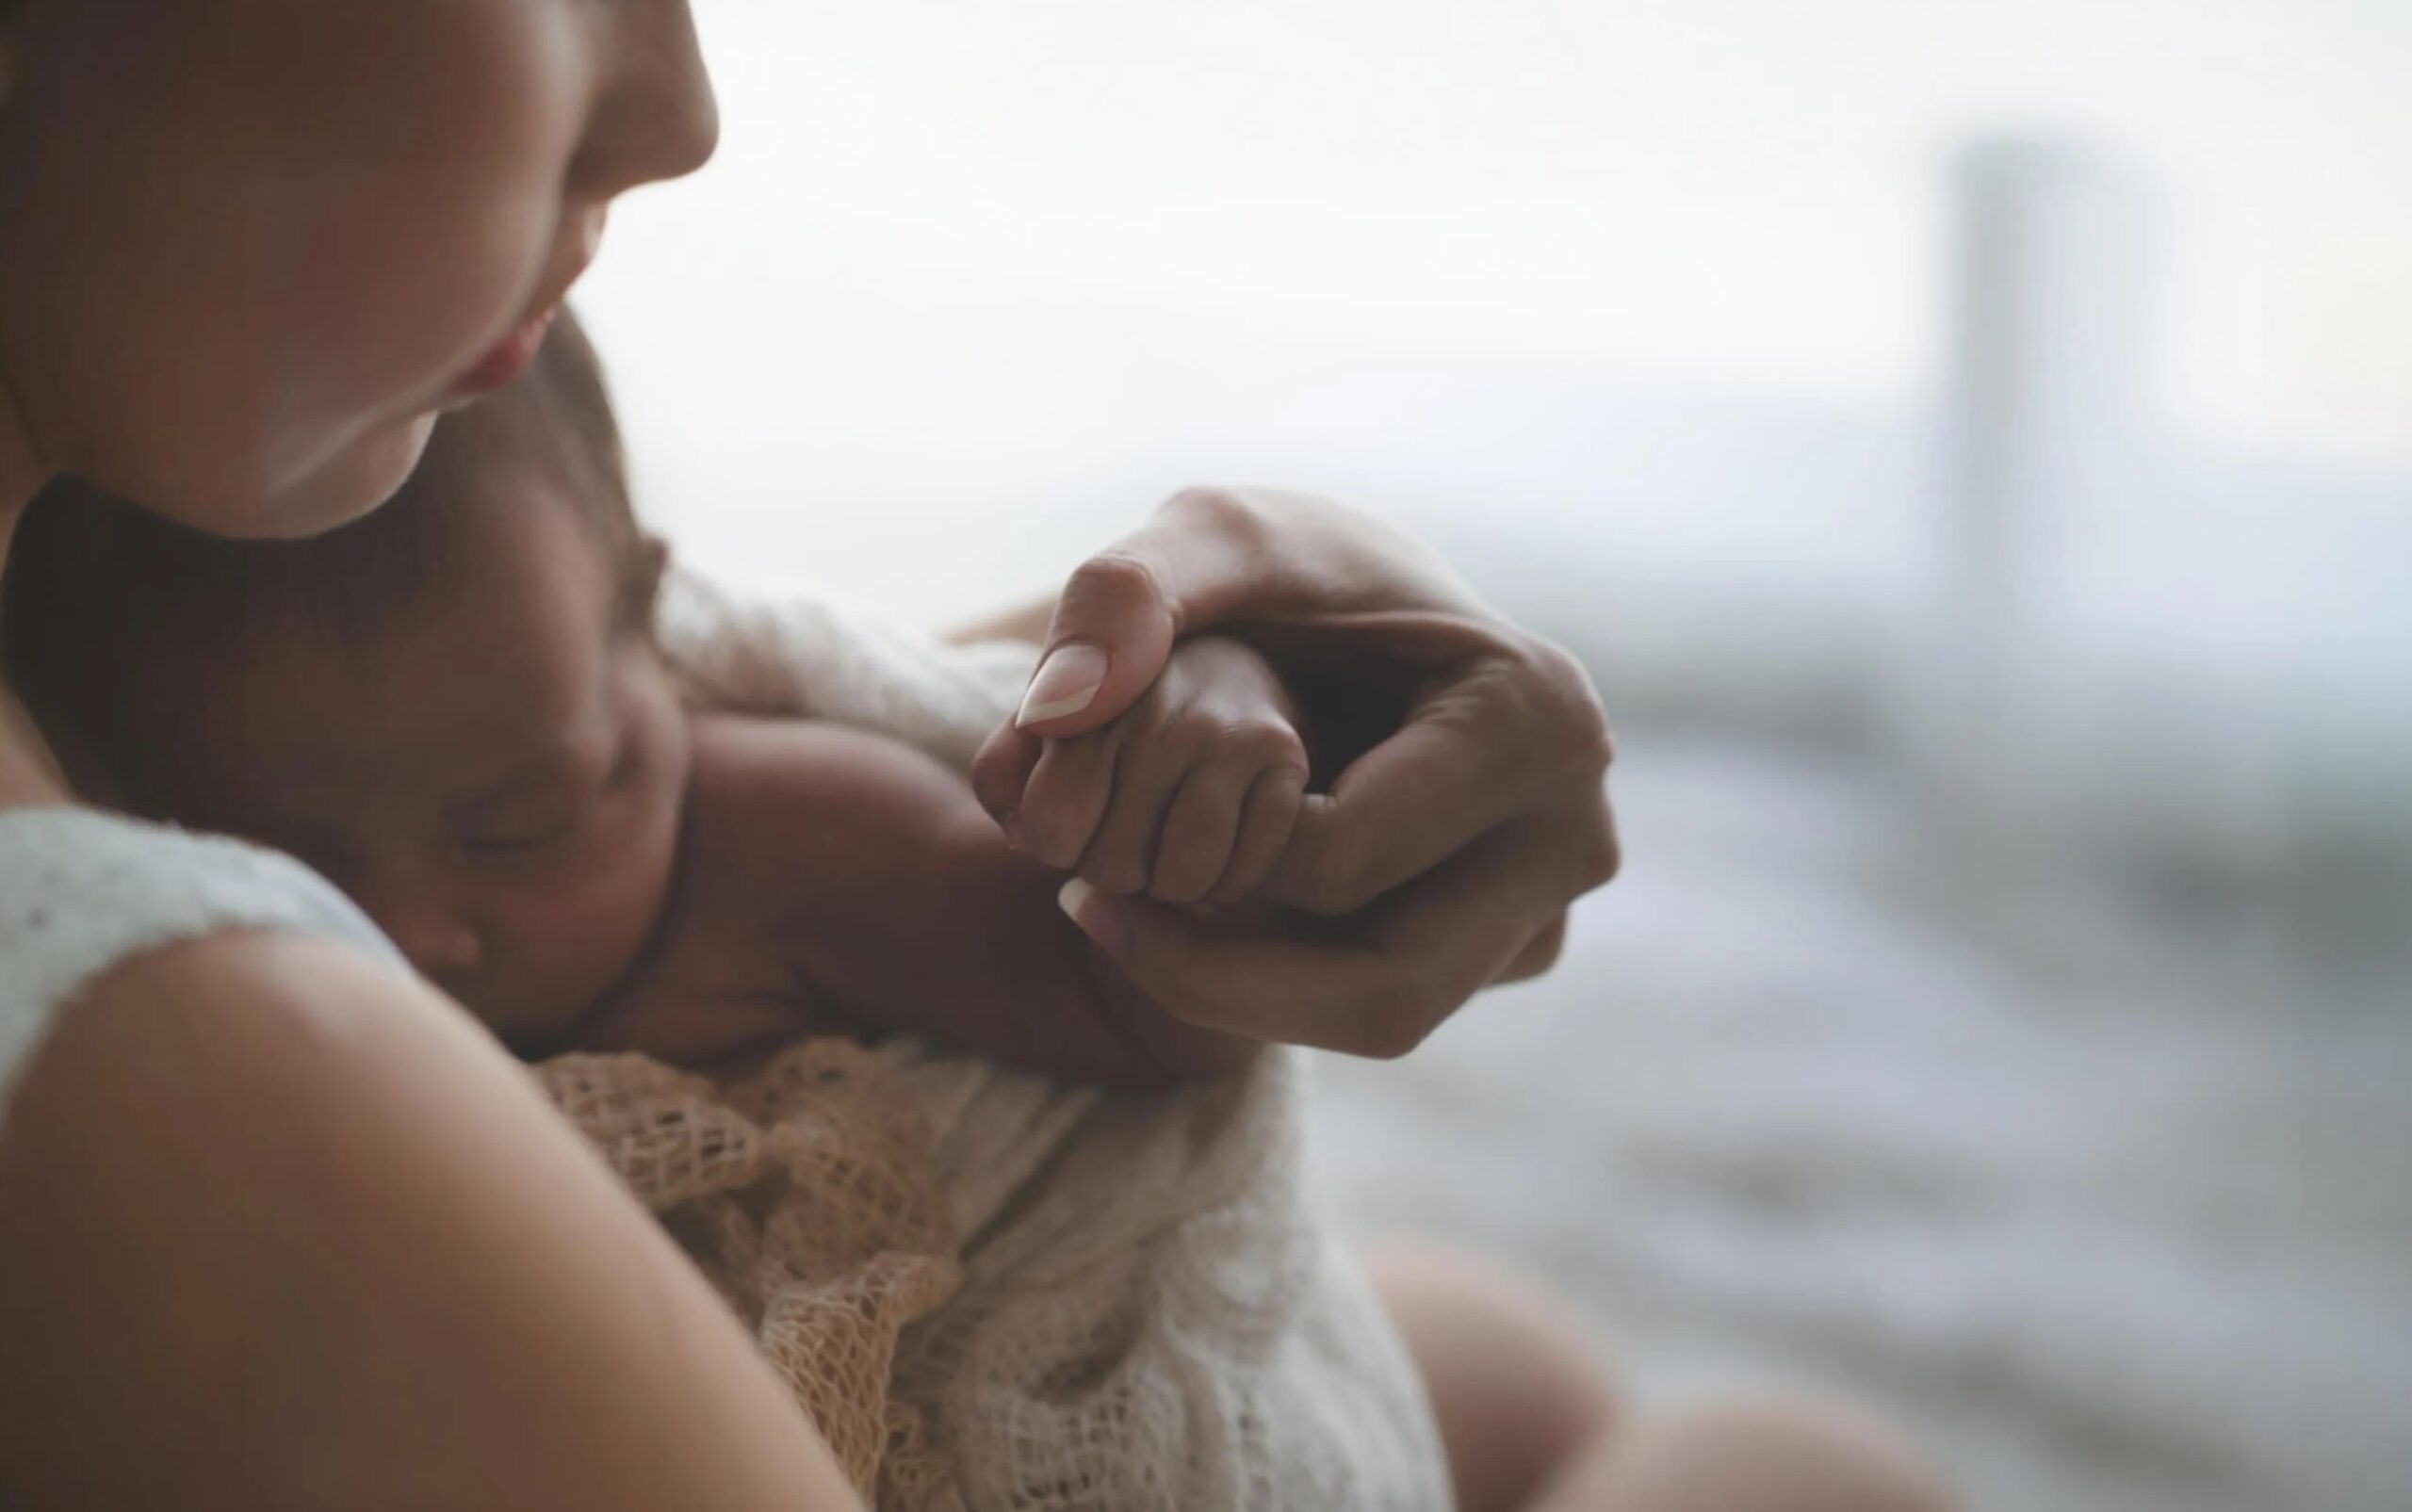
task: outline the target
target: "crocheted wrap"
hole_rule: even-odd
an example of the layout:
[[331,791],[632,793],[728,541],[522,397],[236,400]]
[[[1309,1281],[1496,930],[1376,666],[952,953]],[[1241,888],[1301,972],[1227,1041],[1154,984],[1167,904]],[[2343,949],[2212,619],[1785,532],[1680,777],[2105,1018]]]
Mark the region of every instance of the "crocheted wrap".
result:
[[881,1485],[897,1484],[896,1505],[945,1506],[953,1493],[952,1476],[929,1446],[919,1409],[893,1397],[889,1386],[901,1332],[953,1295],[962,1280],[952,1223],[937,1181],[924,1121],[878,1060],[851,1042],[818,1038],[787,1049],[758,1074],[725,1087],[636,1055],[563,1055],[536,1067],[537,1081],[682,1246],[749,1328],[863,1496],[888,1504]]
[[[1429,1512],[1450,1505],[1449,1482],[1419,1377],[1352,1257],[1323,1224],[1303,1172],[1303,1056],[1276,1049],[1227,1081],[1144,1098],[1065,1086],[905,1043],[869,1049],[826,1039],[794,1046],[758,1075],[725,1087],[632,1057],[568,1056],[539,1068],[539,1080],[729,1300],[872,1503],[887,1512]],[[944,647],[869,617],[806,602],[751,602],[690,577],[673,581],[662,631],[684,675],[714,700],[764,711],[799,710],[889,734],[959,768],[1019,697],[1030,647]]]

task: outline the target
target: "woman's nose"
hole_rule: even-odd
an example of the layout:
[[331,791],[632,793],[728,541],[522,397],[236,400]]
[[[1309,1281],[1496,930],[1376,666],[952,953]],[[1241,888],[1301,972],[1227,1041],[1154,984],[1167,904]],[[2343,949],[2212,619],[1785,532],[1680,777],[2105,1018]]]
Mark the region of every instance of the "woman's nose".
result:
[[645,183],[685,176],[708,162],[717,145],[719,131],[717,105],[698,44],[688,0],[634,0],[614,8],[609,41],[611,80],[597,104],[585,138],[571,167],[569,187],[573,196],[601,201]]

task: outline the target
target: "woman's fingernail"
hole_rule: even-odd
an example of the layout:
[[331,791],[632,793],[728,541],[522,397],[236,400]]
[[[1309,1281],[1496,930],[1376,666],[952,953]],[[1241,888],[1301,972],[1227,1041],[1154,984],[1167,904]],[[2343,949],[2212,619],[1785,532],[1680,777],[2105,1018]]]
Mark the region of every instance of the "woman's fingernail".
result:
[[1059,892],[1058,901],[1063,912],[1109,956],[1119,958],[1127,943],[1127,930],[1114,918],[1110,907],[1092,907],[1092,902],[1098,896],[1098,889],[1084,878],[1073,877],[1066,882]]
[[1102,685],[1109,662],[1104,648],[1089,642],[1068,642],[1051,651],[1035,674],[1015,720],[1020,727],[1079,712],[1089,705]]
[[1080,877],[1067,879],[1059,891],[1059,904],[1065,913],[1077,920],[1082,907],[1097,891],[1091,883]]

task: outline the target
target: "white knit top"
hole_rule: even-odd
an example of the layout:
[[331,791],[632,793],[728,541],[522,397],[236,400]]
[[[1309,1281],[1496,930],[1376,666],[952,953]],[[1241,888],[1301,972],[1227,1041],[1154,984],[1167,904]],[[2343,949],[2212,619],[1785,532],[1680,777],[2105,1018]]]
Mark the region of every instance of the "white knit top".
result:
[[289,857],[234,840],[199,835],[84,808],[47,806],[0,810],[0,1125],[20,1075],[64,1006],[110,968],[145,951],[218,932],[252,928],[281,929],[335,936],[400,964],[400,955],[352,903],[317,873]]

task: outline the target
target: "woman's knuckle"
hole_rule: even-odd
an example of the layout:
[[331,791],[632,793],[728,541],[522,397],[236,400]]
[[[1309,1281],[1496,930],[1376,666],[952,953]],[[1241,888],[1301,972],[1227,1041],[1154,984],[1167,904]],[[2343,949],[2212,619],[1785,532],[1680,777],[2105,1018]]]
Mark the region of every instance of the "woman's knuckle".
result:
[[1163,508],[1167,514],[1199,526],[1228,539],[1262,540],[1271,526],[1263,511],[1252,501],[1243,490],[1225,485],[1192,485],[1176,492]]
[[1126,606],[1164,602],[1165,597],[1157,568],[1148,558],[1124,546],[1108,547],[1082,562],[1072,573],[1063,592],[1064,600],[1084,605]]
[[1526,642],[1520,659],[1524,672],[1525,696],[1532,720],[1551,747],[1562,753],[1572,769],[1592,773],[1605,772],[1615,756],[1614,739],[1595,684],[1583,661],[1561,645],[1535,638]]
[[1580,896],[1605,886],[1615,878],[1622,867],[1622,854],[1612,813],[1604,792],[1585,814],[1576,831],[1573,896]]
[[1603,886],[1614,880],[1622,870],[1622,854],[1620,840],[1612,825],[1603,824],[1596,833],[1587,857],[1586,892]]
[[1566,922],[1562,914],[1531,940],[1511,965],[1504,979],[1523,980],[1541,976],[1554,968],[1563,955],[1566,939]]
[[1365,972],[1353,992],[1346,1021],[1350,1027],[1348,1052],[1378,1061],[1399,1059],[1418,1049],[1447,1008],[1436,1002],[1437,993],[1427,963],[1394,954],[1385,956],[1376,967]]
[[1420,1049],[1440,1016],[1430,1011],[1428,989],[1400,989],[1361,1019],[1359,1054],[1375,1060],[1391,1061],[1401,1059]]

